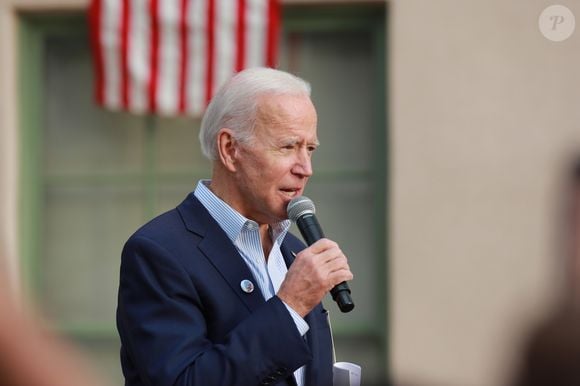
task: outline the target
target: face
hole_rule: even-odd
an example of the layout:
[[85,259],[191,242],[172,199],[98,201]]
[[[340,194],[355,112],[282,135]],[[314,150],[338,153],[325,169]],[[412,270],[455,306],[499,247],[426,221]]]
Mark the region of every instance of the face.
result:
[[287,218],[286,207],[292,198],[302,195],[308,179],[312,174],[311,156],[318,145],[317,132],[317,116],[314,106],[308,97],[287,96],[272,96],[263,98],[258,108],[256,126],[253,138],[248,144],[236,143],[234,152],[235,162],[234,174],[236,191],[232,204],[241,214],[261,224],[271,224]]

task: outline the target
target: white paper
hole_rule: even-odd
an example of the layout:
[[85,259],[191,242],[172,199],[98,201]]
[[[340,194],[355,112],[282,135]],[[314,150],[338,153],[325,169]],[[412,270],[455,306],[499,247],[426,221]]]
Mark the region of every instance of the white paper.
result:
[[361,367],[353,363],[347,362],[336,362],[333,367],[333,386],[360,386],[361,382]]

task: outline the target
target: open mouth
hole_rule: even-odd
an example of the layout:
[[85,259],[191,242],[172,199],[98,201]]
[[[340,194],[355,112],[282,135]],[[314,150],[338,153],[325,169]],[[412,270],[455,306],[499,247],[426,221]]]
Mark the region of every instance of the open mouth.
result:
[[288,188],[284,189],[280,189],[281,192],[290,199],[291,199],[299,195],[301,190],[300,188]]

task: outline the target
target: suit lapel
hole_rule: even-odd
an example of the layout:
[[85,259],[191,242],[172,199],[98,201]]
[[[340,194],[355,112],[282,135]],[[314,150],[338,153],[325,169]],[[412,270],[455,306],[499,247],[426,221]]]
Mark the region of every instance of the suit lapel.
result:
[[[257,285],[257,282],[235,247],[226,234],[196,197],[191,193],[177,208],[188,230],[203,237],[198,246],[201,251],[211,263],[220,273],[224,279],[239,298],[247,307],[251,312],[265,303],[263,296]],[[241,285],[242,280],[250,280],[254,285],[254,290],[249,293],[243,291]]]
[[295,256],[299,251],[300,250],[293,250],[293,248],[289,246],[287,242],[283,240],[281,247],[280,247],[282,255],[285,261],[287,267],[288,269],[294,260]]

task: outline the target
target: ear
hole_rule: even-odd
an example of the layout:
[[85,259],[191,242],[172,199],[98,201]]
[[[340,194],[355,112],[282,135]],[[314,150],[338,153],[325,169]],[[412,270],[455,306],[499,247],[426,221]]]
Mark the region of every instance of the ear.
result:
[[217,139],[217,145],[219,156],[220,161],[224,167],[228,170],[232,172],[236,172],[236,162],[237,144],[235,139],[231,130],[227,128],[223,128],[218,132]]

